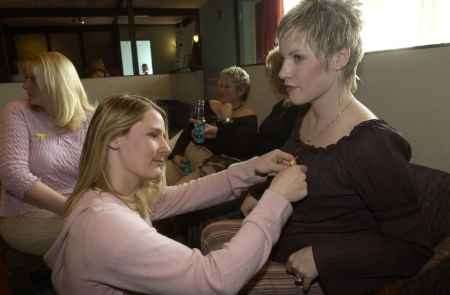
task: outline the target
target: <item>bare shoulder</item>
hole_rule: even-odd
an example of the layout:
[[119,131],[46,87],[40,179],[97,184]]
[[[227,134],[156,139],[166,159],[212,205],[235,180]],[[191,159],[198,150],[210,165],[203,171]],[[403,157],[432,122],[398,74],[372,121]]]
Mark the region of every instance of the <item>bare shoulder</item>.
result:
[[356,126],[365,121],[376,119],[378,119],[378,117],[367,107],[362,103],[360,101],[356,100],[353,107],[352,112],[352,116],[350,116],[350,125],[352,125],[352,128]]
[[354,128],[363,122],[379,118],[368,108],[360,102],[356,100],[348,111],[347,115],[345,117],[344,122],[341,130],[342,134],[349,135]]

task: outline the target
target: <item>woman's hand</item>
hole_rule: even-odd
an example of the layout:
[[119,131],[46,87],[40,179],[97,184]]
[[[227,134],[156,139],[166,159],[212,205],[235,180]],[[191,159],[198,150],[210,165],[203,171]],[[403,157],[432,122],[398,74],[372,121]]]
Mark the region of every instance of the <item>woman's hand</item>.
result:
[[48,210],[62,216],[64,213],[67,197],[56,191],[44,183],[40,181],[36,181],[33,185],[30,191],[26,192],[24,200],[25,202],[37,207]]
[[295,163],[295,157],[290,154],[277,149],[258,157],[255,169],[256,174],[266,175],[275,174]]
[[[217,137],[218,129],[218,127],[217,126],[206,123],[204,123],[203,132],[204,139],[205,138],[212,139]],[[190,119],[190,123],[191,122],[195,124],[199,122],[199,121],[194,119]],[[191,132],[191,137],[194,138],[195,138],[195,133],[194,135],[195,130],[193,129]]]
[[258,202],[251,194],[247,194],[244,200],[241,205],[240,210],[244,216],[247,216],[253,209],[257,204]]
[[180,155],[175,155],[173,159],[173,162],[179,167],[181,167],[182,163],[182,162],[186,160],[186,158]]
[[307,170],[306,166],[300,165],[294,165],[278,173],[272,181],[269,188],[271,191],[275,192],[283,197],[287,200],[291,202],[295,202],[299,201],[303,199],[307,196],[307,189],[306,174],[305,174]]
[[205,138],[212,139],[217,137],[218,129],[218,127],[210,124],[205,124],[204,134]]
[[303,248],[294,253],[290,255],[286,265],[287,271],[295,276],[297,282],[303,285],[303,290],[307,291],[310,287],[312,282],[318,277],[318,272],[314,258],[312,249],[311,245],[307,247]]

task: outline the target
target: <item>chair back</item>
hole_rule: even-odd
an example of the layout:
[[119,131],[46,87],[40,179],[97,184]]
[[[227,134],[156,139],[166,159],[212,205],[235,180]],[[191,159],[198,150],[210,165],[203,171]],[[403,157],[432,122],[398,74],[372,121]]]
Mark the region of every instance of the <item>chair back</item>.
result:
[[450,235],[450,174],[439,170],[415,164],[411,164],[411,175],[417,190],[422,213],[423,222],[427,225],[427,229],[429,233],[433,245],[436,245],[446,237]]

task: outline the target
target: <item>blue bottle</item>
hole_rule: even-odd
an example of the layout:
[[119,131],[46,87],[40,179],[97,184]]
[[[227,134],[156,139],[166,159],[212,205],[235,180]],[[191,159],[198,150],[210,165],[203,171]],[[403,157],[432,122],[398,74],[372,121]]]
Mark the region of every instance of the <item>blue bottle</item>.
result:
[[204,143],[205,139],[204,134],[206,122],[205,118],[204,111],[205,100],[198,100],[194,105],[194,117],[195,121],[193,130],[192,134],[194,142],[198,144],[200,144]]
[[180,164],[180,168],[183,174],[183,175],[187,175],[191,173],[192,173],[192,165],[190,161],[186,159],[183,159]]

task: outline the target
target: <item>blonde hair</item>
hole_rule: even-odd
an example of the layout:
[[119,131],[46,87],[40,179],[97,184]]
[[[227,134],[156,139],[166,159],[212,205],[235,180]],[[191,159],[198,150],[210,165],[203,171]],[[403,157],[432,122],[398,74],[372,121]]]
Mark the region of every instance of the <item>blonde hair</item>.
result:
[[[112,186],[106,171],[107,163],[107,155],[108,147],[111,141],[120,136],[127,134],[132,126],[143,119],[145,113],[150,110],[155,110],[163,117],[166,129],[167,127],[167,117],[164,111],[149,99],[141,96],[125,94],[106,98],[99,104],[91,120],[90,124],[83,147],[79,167],[79,177],[72,194],[66,204],[65,212],[67,216],[76,206],[85,192],[92,189],[96,189],[114,194],[118,198],[122,200],[131,209],[139,213],[142,218],[147,218],[151,211],[151,206],[159,196],[159,191],[164,182],[164,173],[160,179],[148,180],[134,195],[128,196],[119,195]],[[167,137],[167,129],[165,133]]]
[[318,57],[324,57],[326,60],[334,54],[345,48],[350,49],[350,57],[348,62],[343,69],[343,79],[345,84],[349,85],[352,91],[356,91],[358,78],[356,74],[357,68],[364,55],[362,47],[361,34],[362,26],[361,13],[359,9],[360,2],[356,0],[303,0],[286,14],[281,21],[277,30],[277,36],[280,41],[287,34],[293,32],[300,32],[305,34],[307,43]]
[[57,52],[45,52],[23,62],[22,66],[25,76],[34,77],[35,82],[40,91],[46,94],[50,99],[50,104],[49,109],[56,125],[71,130],[77,130],[88,117],[87,113],[91,112],[95,109],[89,102],[86,93],[75,68],[71,61],[61,53]]
[[237,66],[232,66],[222,70],[220,73],[219,79],[224,79],[222,78],[230,79],[230,81],[234,84],[237,89],[242,90],[243,90],[243,94],[241,97],[242,101],[245,101],[247,99],[249,91],[250,91],[250,77],[248,73],[242,68]]
[[284,98],[287,97],[287,93],[286,89],[284,85],[284,81],[279,77],[279,73],[281,69],[283,62],[283,58],[279,51],[279,47],[278,46],[271,49],[268,53],[265,61],[266,73],[273,88],[280,98]]

